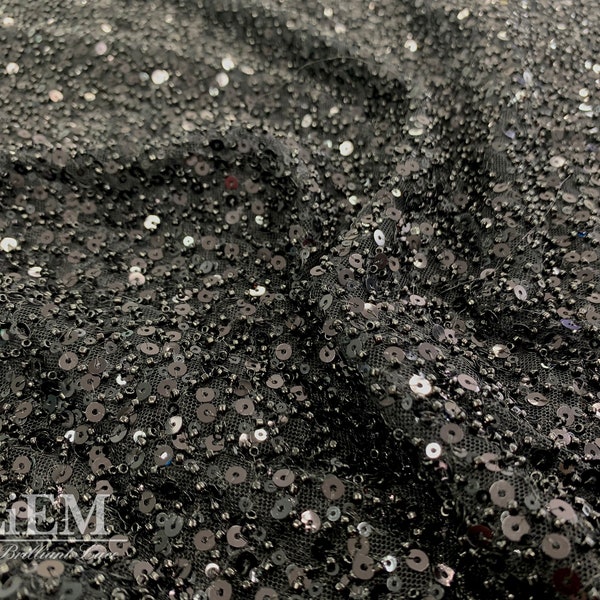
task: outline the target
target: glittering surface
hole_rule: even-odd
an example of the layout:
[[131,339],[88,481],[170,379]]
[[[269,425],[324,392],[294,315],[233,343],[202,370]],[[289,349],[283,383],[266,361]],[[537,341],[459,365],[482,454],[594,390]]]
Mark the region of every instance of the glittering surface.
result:
[[0,14],[3,53],[0,188],[0,521],[28,522],[27,494],[50,495],[40,528],[49,531],[64,518],[63,506],[71,496],[87,509],[104,494],[107,535],[96,536],[94,519],[86,524],[85,539],[37,542],[0,540],[0,598],[233,599],[364,598],[482,599],[599,598],[600,323],[598,126],[600,77],[599,10],[592,2],[354,1],[332,5],[316,1],[14,3]]

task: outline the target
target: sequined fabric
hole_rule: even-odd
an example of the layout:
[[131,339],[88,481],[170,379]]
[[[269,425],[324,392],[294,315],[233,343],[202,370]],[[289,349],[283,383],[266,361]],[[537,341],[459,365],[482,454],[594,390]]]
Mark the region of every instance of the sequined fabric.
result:
[[[319,1],[100,2],[15,2],[0,14],[3,56],[0,188],[0,522],[15,516],[19,537],[0,534],[0,598],[221,599],[599,599],[598,510],[600,443],[598,220],[599,8],[592,2],[362,1],[329,4]],[[79,536],[29,539],[22,529],[32,513],[26,499],[34,493],[49,497],[40,530],[63,524],[68,496],[86,511],[104,495],[107,535],[96,536],[97,515]]]

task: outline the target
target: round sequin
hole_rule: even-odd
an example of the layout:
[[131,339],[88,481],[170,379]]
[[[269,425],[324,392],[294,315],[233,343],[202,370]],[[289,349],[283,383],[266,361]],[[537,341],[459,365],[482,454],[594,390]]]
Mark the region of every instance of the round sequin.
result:
[[212,549],[215,545],[215,537],[213,531],[206,529],[204,529],[197,532],[194,536],[194,544],[197,549],[201,551],[207,551]]
[[568,539],[564,535],[552,533],[546,535],[542,541],[541,548],[543,552],[551,558],[556,559],[561,559],[567,557],[571,551],[571,545]]
[[72,352],[66,352],[59,358],[59,366],[64,370],[69,371],[77,367],[79,360],[76,354]]
[[501,507],[508,507],[515,497],[514,487],[505,480],[497,480],[489,488],[490,497],[493,503]]
[[445,443],[454,444],[458,443],[462,441],[464,437],[464,433],[461,427],[457,425],[453,424],[444,424],[440,430],[440,436]]
[[326,498],[333,500],[339,500],[344,495],[345,491],[345,486],[340,479],[333,475],[328,475],[324,480],[322,486],[322,490]]
[[275,472],[272,479],[276,486],[283,488],[290,486],[294,482],[295,478],[295,474],[291,470],[287,469],[281,469]]
[[502,530],[504,534],[509,540],[517,542],[521,540],[523,536],[524,536],[530,532],[530,526],[525,517],[521,515],[515,516],[506,516],[502,521]]
[[345,140],[347,141],[342,142],[339,147],[339,151],[342,156],[349,156],[353,153],[354,149],[354,145],[351,141]]
[[411,549],[407,557],[405,557],[405,561],[408,567],[413,570],[421,572],[426,570],[429,566],[430,562],[428,557],[426,553],[420,550],[416,549]]
[[426,456],[430,459],[436,459],[440,457],[442,453],[442,449],[440,445],[436,442],[432,442],[426,446],[425,451]]
[[405,354],[403,350],[394,346],[390,346],[384,351],[384,355],[387,360],[391,362],[400,362],[404,360]]
[[479,391],[479,386],[476,380],[470,376],[461,373],[458,377],[458,381],[461,386],[465,389],[475,392]]
[[416,394],[421,396],[425,396],[429,395],[432,391],[432,387],[430,382],[424,377],[420,375],[413,375],[409,381],[409,385],[412,391]]

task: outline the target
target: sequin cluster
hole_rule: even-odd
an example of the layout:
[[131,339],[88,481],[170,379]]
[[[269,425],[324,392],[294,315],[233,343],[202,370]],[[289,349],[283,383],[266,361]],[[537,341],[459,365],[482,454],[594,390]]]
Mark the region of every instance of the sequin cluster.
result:
[[[598,543],[600,433],[598,243],[597,87],[600,70],[588,39],[600,14],[578,1],[562,7],[446,2],[350,2],[340,5],[224,1],[195,7],[173,2],[165,12],[120,6],[118,18],[100,2],[87,13],[59,7],[56,15],[3,15],[1,34],[11,52],[0,81],[11,118],[2,125],[6,147],[0,177],[0,397],[0,519],[28,520],[27,494],[47,494],[57,500],[45,512],[46,529],[62,520],[66,494],[88,509],[97,495],[106,495],[107,538],[94,540],[95,518],[88,520],[85,541],[55,540],[43,556],[25,541],[16,552],[0,539],[0,598],[257,598],[458,598],[600,598]],[[571,9],[589,19],[580,28],[572,24]]]

